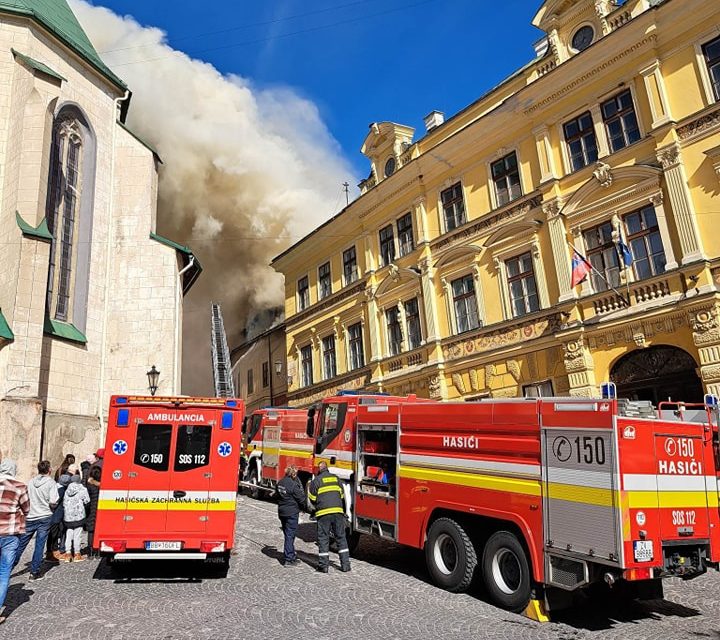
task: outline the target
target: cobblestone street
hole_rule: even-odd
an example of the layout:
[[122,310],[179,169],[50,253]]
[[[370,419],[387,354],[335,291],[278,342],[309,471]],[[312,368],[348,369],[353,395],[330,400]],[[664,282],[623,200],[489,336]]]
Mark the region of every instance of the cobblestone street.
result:
[[666,584],[666,600],[611,609],[603,605],[591,606],[563,615],[559,621],[542,625],[485,604],[480,593],[453,595],[428,584],[421,553],[363,538],[351,574],[341,574],[335,565],[328,576],[315,573],[314,524],[309,522],[300,526],[298,545],[304,564],[287,570],[279,564],[277,547],[283,546],[273,503],[239,498],[236,550],[227,578],[203,577],[195,580],[168,572],[167,567],[143,565],[130,582],[113,580],[104,564],[93,561],[51,567],[43,581],[30,584],[24,558],[12,580],[7,604],[14,608],[6,624],[0,627],[0,640],[101,638],[107,640],[138,638],[236,639],[245,638],[381,639],[559,638],[566,640],[600,637],[604,639],[695,638],[720,639],[720,576],[714,572],[686,584],[675,580]]

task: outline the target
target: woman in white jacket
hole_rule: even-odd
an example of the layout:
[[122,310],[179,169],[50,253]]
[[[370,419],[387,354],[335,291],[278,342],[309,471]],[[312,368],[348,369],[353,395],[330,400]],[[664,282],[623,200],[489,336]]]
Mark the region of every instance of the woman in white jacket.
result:
[[66,529],[65,552],[60,559],[65,562],[80,561],[87,559],[80,552],[82,541],[83,526],[86,519],[86,511],[85,506],[91,501],[87,489],[81,483],[81,478],[75,465],[71,465],[68,470],[71,480],[65,492],[63,502],[64,514],[63,518]]

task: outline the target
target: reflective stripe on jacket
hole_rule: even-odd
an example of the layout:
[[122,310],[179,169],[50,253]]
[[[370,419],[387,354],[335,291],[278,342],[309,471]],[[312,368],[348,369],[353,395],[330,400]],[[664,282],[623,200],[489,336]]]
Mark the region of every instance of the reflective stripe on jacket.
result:
[[314,478],[310,485],[308,497],[316,509],[315,514],[316,517],[321,517],[325,515],[337,513],[344,514],[344,494],[343,489],[337,477],[326,470]]

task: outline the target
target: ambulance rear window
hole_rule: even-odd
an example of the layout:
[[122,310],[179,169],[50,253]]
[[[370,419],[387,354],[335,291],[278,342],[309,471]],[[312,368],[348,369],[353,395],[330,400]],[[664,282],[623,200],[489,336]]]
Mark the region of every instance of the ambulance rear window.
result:
[[212,429],[212,426],[202,425],[180,425],[177,432],[177,439],[174,466],[174,471],[187,471],[201,467],[209,464]]
[[169,467],[169,456],[172,428],[170,425],[157,425],[139,424],[136,439],[134,462],[137,465],[156,471],[167,471]]

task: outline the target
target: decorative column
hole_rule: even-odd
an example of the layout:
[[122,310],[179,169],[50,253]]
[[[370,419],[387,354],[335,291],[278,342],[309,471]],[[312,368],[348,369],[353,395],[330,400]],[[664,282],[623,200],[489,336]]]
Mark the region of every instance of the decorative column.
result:
[[495,257],[494,256],[493,261],[495,267],[498,280],[500,298],[502,303],[503,319],[507,320],[513,317],[512,311],[510,309],[510,302],[507,287],[507,283],[505,266],[505,262],[499,258]]
[[444,276],[441,280],[443,294],[445,299],[448,322],[449,333],[453,334],[457,333],[457,324],[455,316],[452,306],[452,289],[451,284]]
[[598,153],[598,158],[602,158],[608,156],[610,152],[606,134],[604,130],[604,120],[599,103],[591,107],[590,112],[592,117]]
[[439,334],[437,299],[434,283],[435,270],[432,266],[432,259],[427,257],[420,260],[418,264],[421,270],[421,281],[423,304],[427,335],[426,341],[429,343],[433,342],[437,342],[442,338]]
[[483,289],[481,282],[481,270],[479,262],[479,256],[476,256],[473,261],[473,271],[474,285],[478,315],[482,327],[486,324],[486,320]]
[[593,359],[581,333],[563,345],[565,369],[568,375],[569,387],[569,395],[575,397],[597,397],[598,389],[595,378]]
[[571,262],[569,256],[569,247],[567,241],[567,232],[564,219],[560,214],[562,203],[558,198],[543,204],[542,208],[547,220],[556,274],[559,287],[559,303],[576,298],[576,294],[571,287]]
[[678,143],[673,143],[658,150],[657,157],[663,168],[671,207],[678,231],[681,250],[681,261],[683,265],[703,259],[703,250],[695,213],[688,188],[683,164]]
[[430,239],[430,235],[428,227],[426,204],[426,199],[422,197],[413,202],[413,209],[417,232],[418,244],[424,244],[428,243]]
[[398,315],[398,320],[400,325],[401,333],[401,352],[405,351],[407,350],[408,342],[406,323],[406,315],[403,300],[399,298],[397,303]]
[[677,268],[678,265],[675,257],[668,226],[666,213],[664,207],[664,197],[661,191],[650,197],[650,202],[654,207],[659,231],[663,245],[663,249],[665,254],[666,262],[665,270],[668,271]]
[[719,319],[720,311],[717,305],[689,310],[689,319],[693,332],[693,340],[698,349],[700,364],[700,375],[706,391],[720,397],[720,323]]
[[543,125],[532,130],[535,139],[537,152],[539,160],[541,172],[540,182],[543,183],[558,177],[555,167],[552,148],[549,138],[549,130],[547,126]]
[[645,68],[640,70],[640,74],[642,75],[650,106],[653,120],[652,125],[653,130],[654,129],[671,121],[671,117],[659,60],[655,60],[652,64]]
[[374,236],[372,236],[367,232],[364,236],[365,272],[367,274],[372,274],[376,269],[376,263],[375,258],[376,252],[373,244]]
[[349,369],[346,364],[343,370],[339,365],[341,363],[347,363],[346,353],[345,326],[341,321],[340,316],[334,316],[333,321],[333,331],[335,339],[335,346],[336,352],[335,356],[336,364],[336,374],[346,373]]
[[324,380],[324,375],[323,360],[321,348],[321,341],[314,326],[310,330],[311,333],[310,342],[312,354],[313,384],[317,384]]
[[378,321],[378,308],[373,287],[369,287],[364,291],[368,301],[367,307],[368,311],[368,322],[370,338],[370,362],[375,362],[382,359]]
[[539,299],[540,309],[548,309],[550,305],[544,266],[541,257],[540,245],[536,238],[531,242],[531,254],[535,276]]

